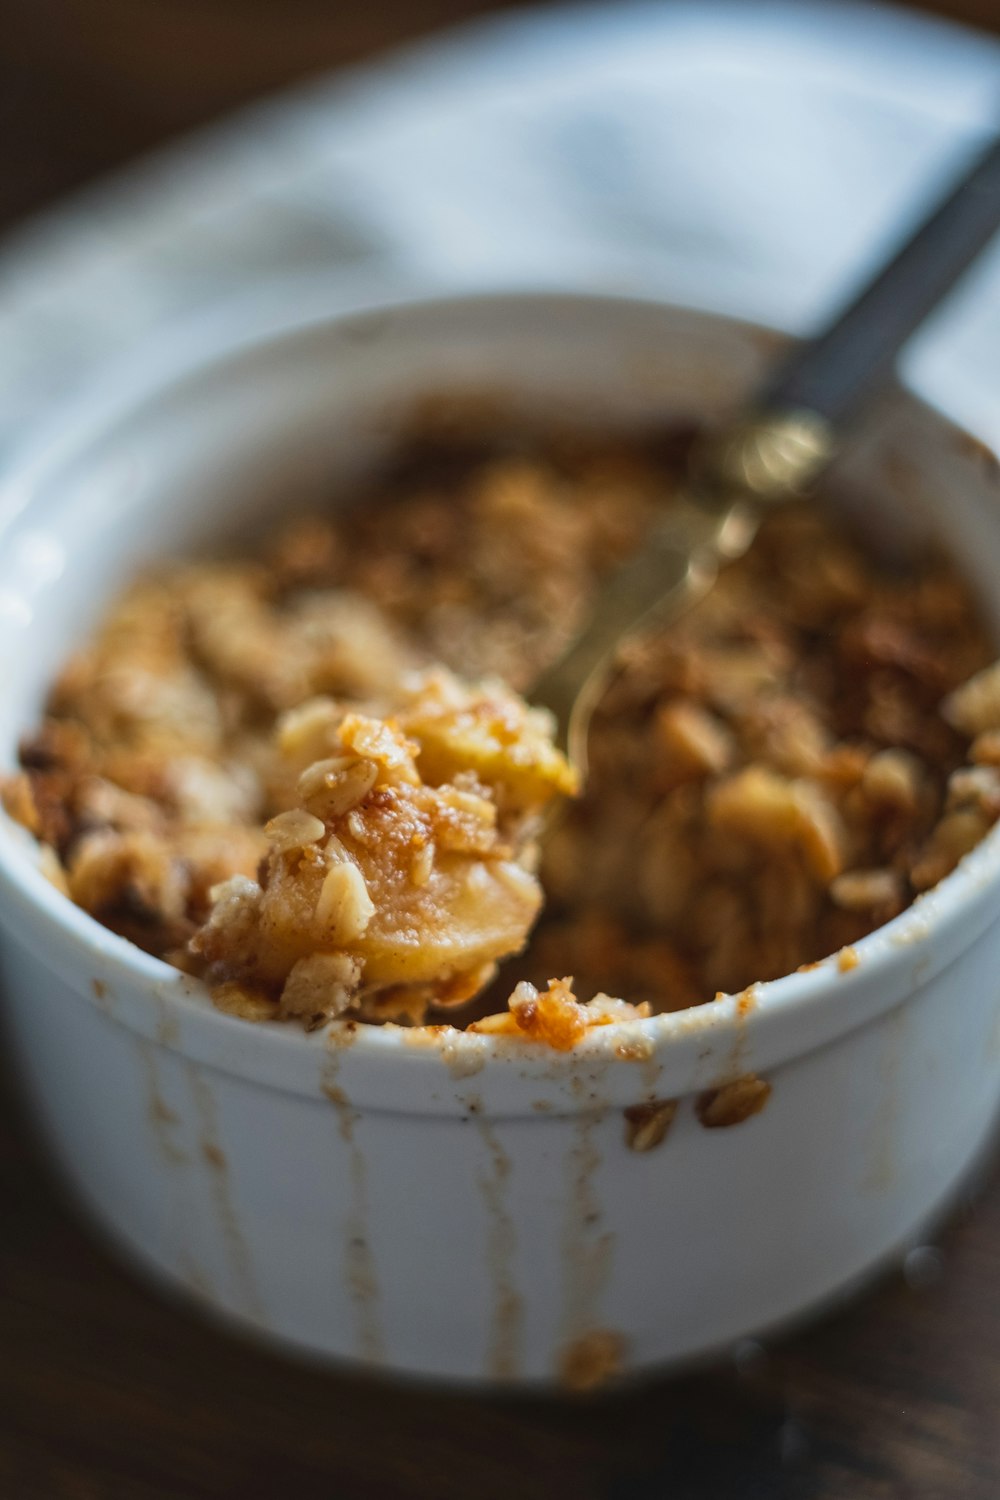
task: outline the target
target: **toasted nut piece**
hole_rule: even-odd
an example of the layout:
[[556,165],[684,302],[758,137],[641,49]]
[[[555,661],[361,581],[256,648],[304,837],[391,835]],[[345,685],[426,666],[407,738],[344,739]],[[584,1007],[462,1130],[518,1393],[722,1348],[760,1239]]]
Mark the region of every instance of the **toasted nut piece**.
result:
[[267,823],[264,831],[271,848],[277,853],[303,847],[307,844],[314,843],[323,837],[326,831],[324,823],[320,819],[301,809],[292,809],[278,815]]
[[523,1035],[513,1014],[509,1010],[484,1016],[469,1024],[467,1030],[472,1032],[489,1035]]
[[330,1019],[343,1013],[350,1008],[357,994],[362,974],[362,964],[349,954],[320,952],[300,959],[292,968],[281,992],[280,1011],[283,1015],[298,1017],[318,1017]]
[[846,871],[833,880],[829,890],[830,897],[840,909],[862,912],[901,905],[902,899],[902,887],[899,878],[893,871],[884,869]]
[[399,782],[418,785],[420,778],[414,766],[414,756],[419,748],[415,742],[406,738],[391,722],[384,722],[358,714],[348,714],[340,724],[339,737],[345,749],[361,759],[376,762],[378,782]]
[[330,820],[341,816],[360,804],[375,785],[379,772],[375,761],[348,757],[332,757],[309,766],[300,776],[298,786],[299,794],[309,811]]
[[966,682],[947,696],[941,704],[941,714],[953,727],[970,736],[978,735],[986,731],[1000,729],[1000,660],[976,673]]
[[276,738],[280,752],[292,760],[309,763],[320,759],[328,753],[335,741],[337,726],[344,713],[331,698],[323,697],[310,699],[280,716],[276,725]]
[[710,823],[720,831],[749,839],[765,846],[797,847],[804,857],[807,867],[825,884],[842,870],[844,834],[842,823],[836,810],[815,785],[805,780],[789,780],[761,766],[750,766],[730,779],[713,787],[708,795],[707,810]]
[[936,884],[955,869],[961,859],[977,845],[992,825],[993,819],[977,808],[962,807],[946,814],[935,828],[911,872],[911,883],[916,890],[925,890]]
[[749,1074],[700,1095],[696,1105],[696,1114],[701,1124],[707,1128],[724,1128],[739,1124],[763,1110],[772,1092],[771,1085],[754,1074]]
[[211,989],[211,999],[219,1010],[244,1020],[257,1021],[275,1020],[278,1010],[275,1001],[260,991],[235,981],[227,981]]
[[970,749],[970,760],[978,764],[1000,765],[1000,729],[985,731],[977,736]]
[[434,845],[428,842],[414,852],[410,865],[410,880],[416,887],[423,887],[427,885],[433,872],[435,855]]
[[949,779],[946,798],[946,806],[949,811],[962,807],[975,807],[994,820],[1000,813],[1000,770],[994,767],[982,765],[962,768],[952,773]]
[[678,1106],[678,1100],[670,1099],[637,1104],[624,1109],[626,1125],[626,1144],[637,1153],[651,1150],[663,1141],[675,1117]]
[[697,779],[722,772],[731,764],[734,753],[733,737],[723,722],[699,703],[688,700],[678,699],[659,706],[655,716],[653,728],[655,748],[659,754],[657,769],[670,781]]
[[32,790],[30,778],[24,772],[12,776],[0,783],[0,802],[9,816],[37,836],[41,834],[41,823]]
[[38,867],[41,874],[63,895],[70,897],[70,888],[65,869],[51,845],[43,843],[39,846],[38,857]]
[[888,749],[878,752],[869,759],[862,774],[861,782],[862,790],[871,802],[909,812],[917,808],[924,779],[922,768],[916,757],[902,749]]
[[352,862],[339,862],[334,864],[324,877],[315,909],[315,920],[332,947],[343,947],[359,939],[365,932],[376,910],[360,870]]

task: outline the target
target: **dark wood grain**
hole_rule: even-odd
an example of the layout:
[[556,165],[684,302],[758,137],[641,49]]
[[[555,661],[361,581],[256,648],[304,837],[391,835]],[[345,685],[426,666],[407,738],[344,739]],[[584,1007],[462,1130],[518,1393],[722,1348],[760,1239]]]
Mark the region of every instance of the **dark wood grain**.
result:
[[[725,1366],[664,1380],[615,1397],[577,1402],[469,1397],[395,1386],[294,1366],[218,1332],[137,1282],[80,1218],[32,1139],[8,1080],[0,1079],[0,1500],[356,1500],[700,1500],[996,1500],[1000,1490],[1000,1184],[997,1173],[936,1238],[941,1260],[924,1259],[939,1277],[887,1274],[877,1288],[815,1326]],[[0,7],[0,223],[9,223],[53,196],[246,98],[328,65],[350,61],[492,6],[472,0],[385,0],[358,6],[303,0],[7,0]],[[998,0],[968,0],[939,10],[1000,29]]]

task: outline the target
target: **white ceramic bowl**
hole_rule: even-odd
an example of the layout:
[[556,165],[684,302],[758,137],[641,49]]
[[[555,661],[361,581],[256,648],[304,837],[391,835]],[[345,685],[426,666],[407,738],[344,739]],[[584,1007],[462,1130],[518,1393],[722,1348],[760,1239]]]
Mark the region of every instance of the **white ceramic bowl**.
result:
[[[350,1043],[277,1025],[249,1025],[215,1011],[200,986],[109,933],[61,897],[36,871],[31,843],[8,822],[0,830],[0,908],[10,1030],[19,1068],[55,1153],[93,1213],[140,1263],[238,1323],[313,1354],[459,1380],[549,1381],[590,1352],[618,1350],[629,1371],[696,1354],[794,1315],[856,1279],[900,1247],[946,1202],[988,1138],[1000,1094],[1000,838],[994,833],[937,889],[858,947],[858,967],[842,973],[836,959],[733,999],[592,1034],[571,1056],[483,1037],[358,1028]],[[155,352],[65,413],[22,454],[0,490],[0,593],[5,679],[0,725],[2,764],[13,765],[18,735],[35,721],[50,675],[118,585],[145,559],[192,548],[373,459],[398,409],[427,388],[478,386],[512,393],[512,403],[617,421],[717,411],[749,384],[771,339],[736,323],[629,299],[515,295],[385,305],[328,316],[325,297],[300,293]],[[876,509],[889,494],[940,525],[997,617],[1000,523],[996,480],[974,443],[898,392],[852,460],[855,488]],[[764,1112],[731,1129],[704,1129],[692,1107],[698,1092],[753,1070],[774,1089]],[[681,1101],[666,1140],[643,1155],[627,1148],[622,1109],[651,1098]]]

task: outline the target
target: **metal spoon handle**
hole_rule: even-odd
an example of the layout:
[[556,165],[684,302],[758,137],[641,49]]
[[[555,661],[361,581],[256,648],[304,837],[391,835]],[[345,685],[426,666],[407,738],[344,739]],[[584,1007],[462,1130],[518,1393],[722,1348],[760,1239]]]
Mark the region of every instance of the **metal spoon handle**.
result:
[[751,405],[748,416],[698,444],[683,493],[657,525],[641,551],[602,586],[591,618],[569,649],[536,683],[531,698],[554,712],[560,741],[582,773],[586,771],[589,721],[623,638],[654,618],[666,620],[694,602],[712,583],[719,563],[746,551],[764,508],[806,490],[833,456],[836,430],[890,375],[899,348],[952,286],[1000,226],[1000,136],[995,136],[964,176],[869,285],[823,334],[794,352]]
[[792,354],[765,388],[757,404],[765,410],[808,410],[837,427],[852,416],[889,378],[898,351],[979,254],[1000,225],[1000,136],[994,136],[953,188],[870,283],[825,331]]

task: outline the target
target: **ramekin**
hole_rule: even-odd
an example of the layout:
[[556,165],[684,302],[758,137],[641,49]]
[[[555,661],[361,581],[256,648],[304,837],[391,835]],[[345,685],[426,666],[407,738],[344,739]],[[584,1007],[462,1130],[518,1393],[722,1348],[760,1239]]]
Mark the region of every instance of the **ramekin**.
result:
[[[908,1242],[948,1201],[989,1139],[1000,1100],[1000,840],[994,832],[943,883],[845,957],[695,1009],[594,1032],[572,1053],[445,1030],[343,1027],[308,1035],[291,1026],[248,1024],[215,1011],[201,986],[108,932],[61,896],[38,872],[32,841],[6,819],[0,829],[0,921],[10,1038],[18,1068],[53,1151],[90,1210],[140,1265],[242,1327],[311,1355],[456,1381],[586,1383],[703,1353],[799,1314],[857,1280]],[[378,458],[402,409],[427,390],[485,389],[520,407],[606,422],[713,414],[731,404],[756,376],[774,336],[733,321],[630,298],[518,293],[417,300],[401,295],[330,311],[330,293],[299,288],[213,321],[142,357],[55,417],[22,451],[0,485],[0,605],[5,661],[0,764],[14,764],[17,738],[36,718],[53,671],[120,583],[144,561],[237,533]],[[876,524],[929,526],[952,546],[995,622],[1000,609],[1000,508],[995,467],[978,444],[899,390],[856,443],[846,479]],[[706,1129],[694,1108],[700,1092],[752,1072],[772,1085],[766,1109],[736,1126]],[[623,1110],[646,1101],[677,1100],[671,1129],[653,1150],[630,1149]]]

